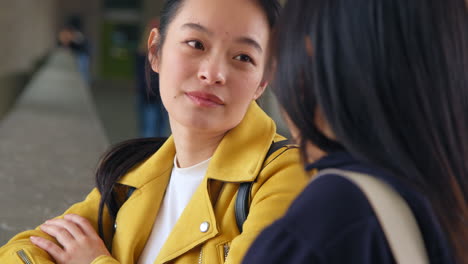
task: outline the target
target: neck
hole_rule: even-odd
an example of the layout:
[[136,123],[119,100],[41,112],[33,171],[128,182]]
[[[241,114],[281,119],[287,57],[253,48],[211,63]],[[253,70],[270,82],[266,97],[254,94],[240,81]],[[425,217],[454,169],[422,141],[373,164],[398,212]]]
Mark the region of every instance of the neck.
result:
[[176,155],[177,165],[181,168],[189,167],[197,164],[210,158],[214,153],[219,144],[224,136],[226,132],[222,133],[208,133],[205,131],[195,131],[179,127],[176,128],[172,127],[172,133],[174,140],[176,151]]

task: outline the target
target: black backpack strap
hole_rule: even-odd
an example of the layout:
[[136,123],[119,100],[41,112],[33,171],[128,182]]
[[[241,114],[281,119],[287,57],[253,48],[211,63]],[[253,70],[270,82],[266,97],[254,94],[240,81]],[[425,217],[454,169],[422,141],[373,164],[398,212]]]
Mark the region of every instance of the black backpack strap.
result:
[[[112,194],[114,206],[116,206],[117,212],[119,211],[121,207],[130,197],[136,189],[135,187],[119,184],[115,184],[117,185],[114,185]],[[111,224],[111,236],[110,234],[111,239],[106,241],[105,242],[107,248],[111,253],[112,251],[112,243],[115,232],[117,227],[116,223],[116,219],[115,219],[117,216],[110,218]]]
[[[250,202],[250,194],[252,186],[254,181],[250,182],[245,182],[240,184],[238,192],[235,203],[235,216],[237,225],[240,232],[244,229],[242,227],[244,223],[247,218],[249,212]],[[292,148],[291,147],[297,148],[297,145],[292,145],[291,141],[287,140],[280,140],[282,141],[273,142],[270,147],[265,158],[265,162],[274,152],[284,147]]]
[[[119,211],[121,207],[131,196],[136,189],[135,187],[118,184],[119,187],[114,186],[114,202],[116,203],[117,208],[117,212]],[[122,196],[120,199],[115,198],[118,195],[116,189],[121,189],[120,193],[121,192],[125,192],[122,194],[119,195]],[[113,233],[114,233],[116,228],[115,219],[111,220],[115,223],[112,223]]]
[[235,203],[235,211],[236,223],[238,227],[238,230],[242,233],[243,228],[243,224],[247,218],[249,210],[250,200],[250,193],[253,182],[242,182],[239,187],[238,192]]

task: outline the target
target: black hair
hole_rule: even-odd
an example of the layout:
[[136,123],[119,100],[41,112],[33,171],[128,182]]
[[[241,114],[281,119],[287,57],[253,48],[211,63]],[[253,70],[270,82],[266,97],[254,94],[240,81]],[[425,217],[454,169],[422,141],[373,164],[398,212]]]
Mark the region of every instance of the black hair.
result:
[[[468,241],[468,117],[468,16],[465,0],[289,0],[284,9],[284,14],[274,37],[275,44],[274,49],[276,68],[274,88],[285,111],[299,131],[302,139],[303,159],[308,160],[304,145],[311,143],[328,152],[344,149],[363,162],[386,169],[405,182],[414,187],[428,198],[449,240],[460,263],[468,263],[466,248]],[[315,120],[318,109],[334,133],[335,140],[326,137],[317,127]]]
[[[101,195],[98,214],[98,232],[101,238],[105,241],[105,235],[103,223],[103,216],[106,207],[108,213],[114,221],[120,208],[120,204],[116,203],[119,197],[115,197],[116,193],[113,192],[118,180],[137,165],[147,159],[159,149],[161,145],[165,142],[165,138],[143,138],[141,139],[133,139],[122,142],[112,147],[101,159],[96,172],[96,186]],[[110,243],[106,243],[110,249],[111,242],[107,241]],[[105,231],[109,232],[110,230]]]
[[[115,146],[104,155],[99,164],[96,174],[96,185],[101,195],[101,199],[99,204],[98,221],[98,231],[101,238],[105,241],[103,222],[104,213],[108,212],[111,218],[115,220],[119,207],[115,202],[113,191],[119,179],[123,176],[130,170],[147,159],[158,150],[163,143],[165,139],[159,138],[147,138],[139,139],[129,140]],[[167,34],[168,27],[177,14],[185,0],[166,0],[161,13],[159,29],[159,42],[156,44],[158,52],[162,50]],[[278,0],[257,0],[267,17],[270,27],[273,28],[279,16],[280,8]],[[152,92],[151,86],[159,84],[151,83],[154,73],[149,66],[147,60],[146,69],[146,73],[148,86],[148,90]]]
[[[156,44],[158,52],[161,51],[166,39],[168,27],[182,6],[185,0],[166,0],[161,13],[159,29],[159,39]],[[281,6],[277,0],[257,0],[259,5],[265,13],[270,27],[272,30],[278,19],[281,8]]]

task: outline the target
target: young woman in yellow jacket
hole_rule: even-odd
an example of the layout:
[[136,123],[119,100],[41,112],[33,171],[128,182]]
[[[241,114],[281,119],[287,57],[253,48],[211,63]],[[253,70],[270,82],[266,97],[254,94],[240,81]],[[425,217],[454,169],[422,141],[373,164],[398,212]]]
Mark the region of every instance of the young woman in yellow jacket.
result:
[[[167,0],[161,18],[160,28],[152,30],[149,40],[149,64],[152,70],[159,73],[161,98],[169,114],[172,136],[163,143],[156,139],[134,140],[118,146],[104,157],[97,172],[97,186],[83,202],[74,205],[61,216],[46,222],[35,230],[20,233],[0,249],[0,263],[91,263],[95,264],[112,263],[132,264],[161,263],[193,264],[198,263],[240,263],[247,249],[260,231],[282,215],[290,203],[305,185],[307,180],[300,165],[298,152],[294,149],[283,148],[267,156],[272,142],[284,139],[276,133],[275,123],[254,103],[268,86],[264,73],[267,66],[270,32],[277,18],[279,6],[276,0]],[[236,222],[234,206],[239,187],[242,182],[253,182],[250,192],[250,212],[240,231]]]

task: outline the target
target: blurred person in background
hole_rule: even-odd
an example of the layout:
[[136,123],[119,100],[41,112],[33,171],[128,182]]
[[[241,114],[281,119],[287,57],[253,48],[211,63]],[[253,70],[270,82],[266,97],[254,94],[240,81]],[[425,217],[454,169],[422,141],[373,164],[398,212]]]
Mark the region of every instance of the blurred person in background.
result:
[[341,172],[356,173],[360,180],[364,177],[388,184],[408,205],[422,237],[421,248],[425,249],[429,263],[468,263],[468,24],[467,3],[463,0],[288,0],[274,40],[277,44],[273,51],[277,68],[274,84],[275,90],[289,120],[292,133],[300,142],[307,171],[319,170],[319,174],[293,203],[285,216],[263,231],[244,258],[244,264],[273,263],[329,263],[384,264],[397,262],[381,222],[363,191],[352,181],[342,176]]
[[148,22],[142,34],[141,40],[137,51],[135,64],[136,78],[137,108],[139,127],[139,133],[140,137],[167,137],[169,130],[168,115],[161,100],[159,89],[159,73],[146,71],[148,60],[147,40],[150,33],[153,28],[159,28],[159,18],[154,18]]
[[58,35],[58,39],[59,45],[70,49],[76,57],[78,69],[84,79],[89,84],[91,80],[90,71],[90,47],[89,42],[86,36],[83,31],[82,21],[80,17],[75,14],[67,19],[64,28],[60,31]]

